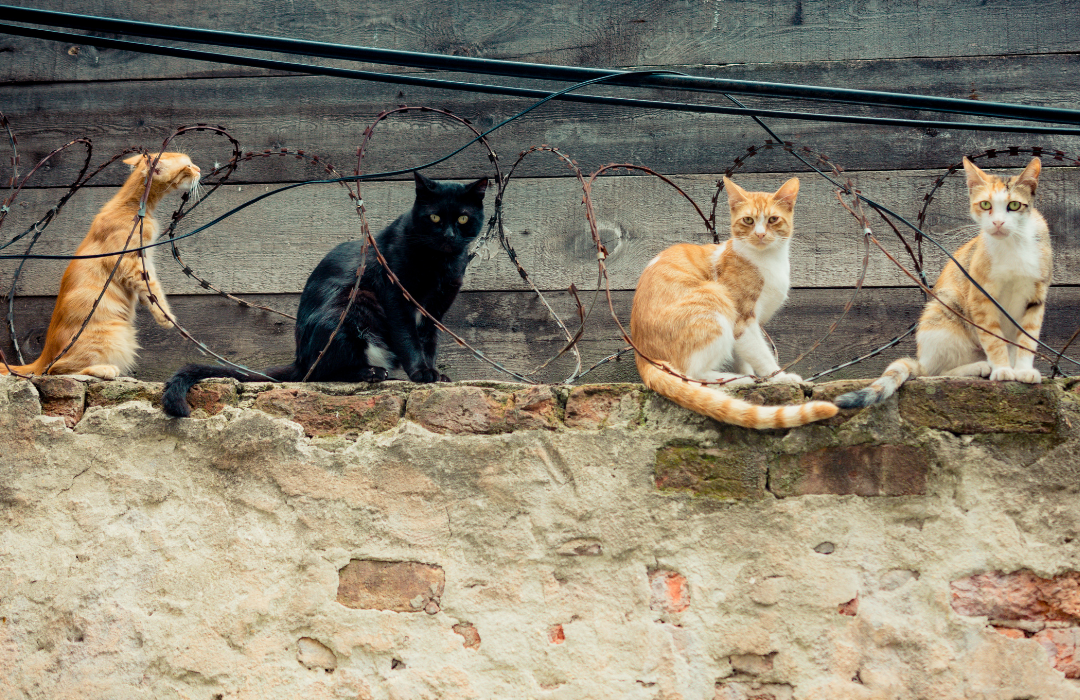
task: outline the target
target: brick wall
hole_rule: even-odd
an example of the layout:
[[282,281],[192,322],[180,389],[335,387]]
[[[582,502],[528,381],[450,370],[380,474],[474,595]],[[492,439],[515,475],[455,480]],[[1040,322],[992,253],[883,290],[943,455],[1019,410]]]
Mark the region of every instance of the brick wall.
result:
[[[529,386],[488,382],[442,385],[290,385],[206,383],[192,391],[193,420],[168,420],[157,407],[162,385],[127,380],[104,382],[57,377],[0,383],[0,675],[8,697],[379,698],[697,698],[743,700],[903,698],[1080,698],[1080,544],[1080,384],[1063,379],[1037,386],[969,380],[913,381],[888,403],[797,429],[754,432],[717,423],[672,405],[639,385]],[[767,386],[739,390],[750,402],[787,403],[836,396],[860,381],[803,386]]]

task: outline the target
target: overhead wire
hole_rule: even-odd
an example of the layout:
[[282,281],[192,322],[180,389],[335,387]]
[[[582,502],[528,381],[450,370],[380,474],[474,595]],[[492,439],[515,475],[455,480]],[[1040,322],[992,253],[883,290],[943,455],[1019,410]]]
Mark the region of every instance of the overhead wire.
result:
[[704,77],[673,73],[644,75],[640,72],[555,65],[354,46],[306,40],[168,25],[4,5],[0,5],[0,19],[27,23],[203,44],[415,68],[567,82],[578,84],[604,76],[610,85],[674,89],[722,94],[731,93],[774,98],[793,98],[892,108],[936,111],[979,116],[1080,125],[1080,110],[877,91]]
[[[547,90],[428,78],[405,74],[393,74],[299,63],[165,46],[66,32],[25,27],[0,22],[0,33],[121,50],[210,62],[321,76],[406,85],[452,91],[460,91],[536,99],[541,99],[552,94]],[[622,107],[737,116],[755,116],[782,119],[917,128],[951,129],[1061,135],[1080,135],[1080,128],[911,119],[765,109],[733,108],[720,105],[582,94],[560,91],[555,100]],[[677,76],[692,77],[678,71],[634,71],[619,73],[624,76],[662,73]],[[593,83],[584,80],[573,88]],[[608,84],[616,78],[608,78]]]

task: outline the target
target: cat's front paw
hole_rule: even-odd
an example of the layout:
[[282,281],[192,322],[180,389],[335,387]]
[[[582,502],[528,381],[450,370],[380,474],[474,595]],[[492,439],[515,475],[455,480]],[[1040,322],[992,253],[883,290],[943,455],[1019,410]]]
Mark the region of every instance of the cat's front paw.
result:
[[367,367],[359,373],[357,381],[366,382],[381,382],[387,380],[388,376],[388,369],[381,367]]
[[792,373],[784,372],[780,372],[769,378],[767,381],[779,383],[802,383],[803,381],[802,376]]
[[112,365],[94,365],[80,370],[79,374],[96,377],[105,380],[112,380],[119,376],[120,372],[119,367]]
[[439,381],[442,376],[436,369],[428,367],[424,368],[419,368],[408,374],[409,375],[410,380],[417,383],[431,383]]
[[1017,380],[1017,375],[1015,370],[1007,366],[999,367],[992,371],[989,377],[990,381],[1013,381]]
[[175,325],[173,321],[169,317],[162,315],[161,316],[155,315],[155,319],[158,325],[164,328],[173,328]]
[[1015,374],[1015,380],[1026,383],[1035,384],[1041,383],[1042,378],[1039,370],[1032,368],[1028,369],[1020,369],[1014,370]]

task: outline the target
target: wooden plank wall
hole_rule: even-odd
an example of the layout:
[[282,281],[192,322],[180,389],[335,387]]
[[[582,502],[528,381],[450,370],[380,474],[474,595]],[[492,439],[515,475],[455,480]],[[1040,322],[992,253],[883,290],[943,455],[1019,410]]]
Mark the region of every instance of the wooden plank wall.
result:
[[[845,0],[686,0],[610,0],[594,3],[459,0],[449,3],[248,0],[200,8],[103,0],[91,12],[102,16],[396,49],[584,66],[670,69],[703,76],[861,88],[1075,108],[1080,16],[1071,0],[1026,0],[988,4],[973,0],[898,0],[881,4]],[[304,149],[351,173],[362,132],[382,110],[404,104],[445,108],[489,128],[530,104],[530,100],[272,72],[0,35],[0,105],[18,137],[21,172],[73,137],[92,138],[95,165],[130,145],[156,149],[176,126],[200,122],[225,125],[246,150]],[[550,143],[575,158],[587,173],[610,162],[634,162],[668,174],[706,209],[720,173],[766,134],[746,118],[551,102],[490,137],[505,168],[523,148]],[[331,246],[360,235],[356,215],[339,185],[303,187],[266,200],[180,246],[185,259],[198,273],[230,291],[291,313],[309,270]],[[783,364],[821,339],[850,296],[861,258],[859,226],[837,203],[833,188],[780,150],[750,158],[735,179],[750,189],[775,189],[789,173],[801,176],[791,300],[769,327]],[[841,163],[864,192],[913,220],[936,175],[965,154],[1010,146],[1056,147],[1080,156],[1080,139],[936,129],[854,126],[771,119],[774,130]],[[554,157],[535,154],[519,168],[505,198],[506,221],[521,261],[569,324],[574,308],[566,288],[596,289],[596,265],[577,183]],[[562,335],[496,244],[482,247],[468,272],[466,291],[447,317],[449,325],[507,366],[529,371],[559,350]],[[636,278],[650,257],[676,241],[708,241],[704,226],[678,194],[654,178],[620,174],[606,177],[595,188],[596,210],[607,247],[614,308],[627,323]],[[185,277],[163,251],[158,266],[173,307],[197,337],[237,362],[259,367],[289,360],[293,324],[283,317],[235,306]],[[866,284],[851,312],[836,332],[794,370],[807,376],[876,346],[899,333],[917,318],[923,297],[885,257],[872,251]],[[1056,273],[1043,337],[1059,348],[1077,327],[1080,304],[1080,172],[1046,159],[1039,203],[1054,234]],[[427,114],[393,118],[380,126],[364,167],[366,172],[420,165],[465,143],[468,134],[439,116]],[[182,233],[261,193],[321,174],[297,159],[274,157],[246,162],[224,188],[185,221]],[[64,262],[30,262],[17,285],[16,329],[28,361],[40,349]],[[115,167],[70,201],[35,250],[41,253],[70,253],[125,172]],[[5,240],[54,206],[84,158],[77,148],[38,172],[0,230]],[[180,363],[200,358],[193,346],[140,314],[140,378],[165,379]],[[969,236],[963,180],[955,175],[939,193],[929,211],[928,227],[952,248]],[[401,179],[366,184],[363,191],[373,226],[384,226],[410,204],[412,183]],[[581,350],[586,366],[623,347],[601,295],[589,319]],[[471,179],[493,172],[483,150],[474,147],[428,172],[435,177]],[[228,144],[220,137],[191,134],[176,144],[204,168],[228,159]],[[441,363],[453,378],[501,378],[497,372],[445,341]],[[660,90],[629,92],[594,86],[589,93],[725,104],[721,97]],[[896,116],[916,114],[747,99],[754,106]],[[915,351],[912,341],[835,377],[870,376],[896,355]],[[597,369],[588,380],[636,380],[632,360]],[[572,371],[573,358],[563,357],[535,376],[557,382]],[[85,3],[35,0],[34,7],[86,13]],[[474,77],[478,80],[554,90],[564,85]],[[0,286],[9,286],[16,263],[0,260]],[[927,249],[926,268],[935,276],[944,256]],[[1000,167],[1023,166],[1025,158],[998,158]],[[4,328],[0,348],[10,355],[12,346]],[[5,153],[0,178],[10,175]]]

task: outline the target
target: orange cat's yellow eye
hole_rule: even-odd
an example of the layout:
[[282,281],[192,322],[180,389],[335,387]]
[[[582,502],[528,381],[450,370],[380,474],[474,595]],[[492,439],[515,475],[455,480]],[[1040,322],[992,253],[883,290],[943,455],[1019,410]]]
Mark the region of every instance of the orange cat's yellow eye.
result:
[[771,216],[768,220],[769,225],[770,224],[775,224],[779,220],[779,216]]
[[1010,201],[1007,206],[1008,211],[1017,211],[1021,208],[1022,204],[1017,201]]
[[992,208],[991,202],[987,201],[983,201],[979,203],[980,208],[984,210],[988,210]]
[[441,219],[440,215],[435,214],[431,214],[430,216],[430,220],[435,223],[439,223]]
[[459,224],[464,224],[468,222],[470,218],[466,215],[460,215],[457,220]]
[[754,221],[753,217],[743,217],[742,221],[743,221],[744,224],[751,225],[755,222]]

